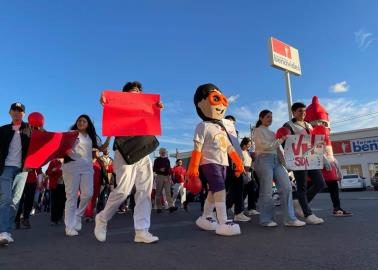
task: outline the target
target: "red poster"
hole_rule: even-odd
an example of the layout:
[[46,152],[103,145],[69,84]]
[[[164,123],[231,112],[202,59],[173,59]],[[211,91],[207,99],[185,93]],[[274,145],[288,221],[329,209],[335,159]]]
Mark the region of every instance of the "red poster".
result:
[[160,100],[160,95],[155,94],[130,93],[115,91],[106,91],[103,93],[106,98],[106,102],[104,106],[102,126],[102,132],[103,136],[131,136],[154,135],[161,135],[160,112],[160,108],[156,105]]
[[53,132],[33,131],[32,134],[30,143],[24,167],[27,168],[40,168],[48,162],[54,159],[59,158],[63,158],[67,153],[73,146],[78,136],[78,132],[76,131],[65,132],[61,133],[57,132]]

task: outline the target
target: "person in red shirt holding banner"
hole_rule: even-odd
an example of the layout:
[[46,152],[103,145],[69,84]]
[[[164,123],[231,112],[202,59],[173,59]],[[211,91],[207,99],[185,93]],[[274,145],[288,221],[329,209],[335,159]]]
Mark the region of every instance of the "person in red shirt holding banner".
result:
[[49,184],[51,196],[51,225],[53,226],[58,225],[62,222],[65,204],[66,199],[65,188],[63,179],[62,174],[62,169],[63,159],[55,159],[50,162],[47,170],[45,171],[48,176],[49,180]]
[[[110,194],[105,207],[101,212],[96,215],[94,235],[98,241],[102,242],[106,241],[107,227],[108,222],[118,210],[119,207],[131,192],[134,184],[136,188],[135,198],[134,221],[135,235],[134,242],[141,243],[152,243],[156,242],[160,239],[149,232],[151,212],[151,194],[153,182],[153,176],[152,163],[148,154],[134,164],[127,164],[120,151],[115,143],[113,148],[115,152],[114,157],[114,169],[116,176],[116,180],[117,186]],[[139,93],[143,92],[141,83],[136,82],[128,82],[123,88],[123,92],[134,93]],[[103,105],[107,103],[106,97],[102,95],[99,102]],[[155,105],[162,109],[163,104],[160,102]],[[116,141],[125,137],[116,137],[115,140]]]
[[178,159],[177,158],[175,167],[172,170],[172,180],[174,184],[173,187],[173,204],[174,206],[178,195],[179,194],[180,194],[181,200],[181,205],[186,211],[187,209],[186,196],[186,189],[184,186],[186,171],[186,170],[183,166],[183,164],[182,159]]
[[[33,206],[35,193],[37,188],[37,186],[41,187],[43,180],[43,176],[41,168],[37,169],[31,169],[28,174],[21,199],[19,203],[18,210],[16,215],[15,220],[16,229],[20,229],[22,224],[23,228],[30,229],[31,225],[29,219]],[[21,220],[21,213],[24,216]]]

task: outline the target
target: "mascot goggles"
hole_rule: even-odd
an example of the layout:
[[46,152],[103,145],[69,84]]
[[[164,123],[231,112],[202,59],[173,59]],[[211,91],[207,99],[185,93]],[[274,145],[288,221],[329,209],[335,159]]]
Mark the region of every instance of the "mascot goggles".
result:
[[226,108],[228,105],[228,101],[226,97],[222,94],[216,91],[214,91],[210,93],[208,97],[209,103],[212,105],[218,105],[223,104]]

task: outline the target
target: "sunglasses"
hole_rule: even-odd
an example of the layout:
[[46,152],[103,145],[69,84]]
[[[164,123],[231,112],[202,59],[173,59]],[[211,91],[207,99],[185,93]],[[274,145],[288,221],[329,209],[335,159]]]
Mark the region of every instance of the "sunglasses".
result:
[[214,91],[210,93],[208,97],[209,103],[212,105],[218,105],[223,104],[226,108],[228,105],[228,101],[226,97],[222,94],[218,92]]

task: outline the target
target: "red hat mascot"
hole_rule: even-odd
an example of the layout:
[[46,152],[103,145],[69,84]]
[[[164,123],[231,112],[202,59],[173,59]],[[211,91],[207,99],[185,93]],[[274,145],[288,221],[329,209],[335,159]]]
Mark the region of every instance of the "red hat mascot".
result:
[[341,208],[340,201],[338,194],[339,192],[337,180],[338,182],[342,177],[341,171],[337,161],[334,157],[333,153],[332,144],[330,138],[330,123],[328,113],[324,108],[319,102],[318,97],[314,96],[311,104],[307,107],[306,112],[306,116],[305,120],[313,125],[314,129],[313,129],[312,133],[318,135],[325,135],[325,167],[322,172],[330,193],[334,209],[333,210],[333,215],[339,217],[351,216],[353,214],[346,211]]
[[330,123],[328,113],[320,103],[317,96],[314,96],[311,104],[307,107],[306,112],[306,116],[305,121],[309,122],[314,128],[312,133],[316,135],[325,135],[325,156],[326,158],[325,163],[325,167],[323,170],[323,176],[326,181],[339,181],[342,175],[337,161],[334,157],[333,153],[332,144],[330,138]]

